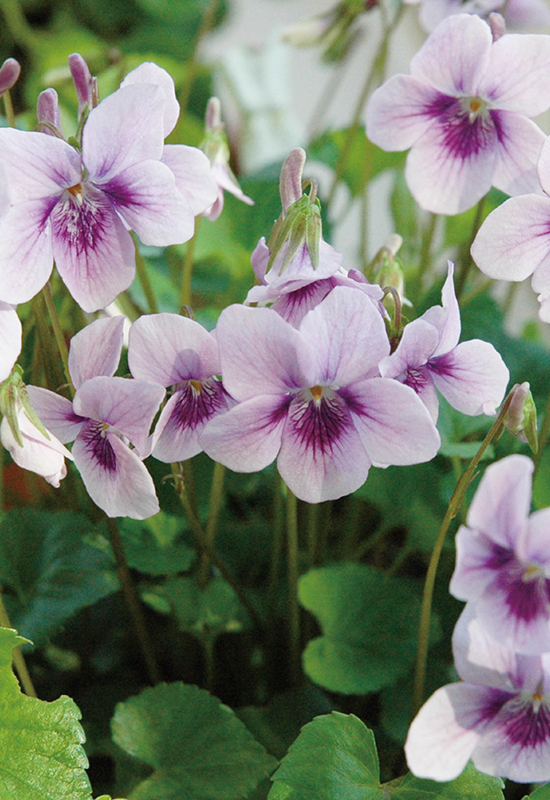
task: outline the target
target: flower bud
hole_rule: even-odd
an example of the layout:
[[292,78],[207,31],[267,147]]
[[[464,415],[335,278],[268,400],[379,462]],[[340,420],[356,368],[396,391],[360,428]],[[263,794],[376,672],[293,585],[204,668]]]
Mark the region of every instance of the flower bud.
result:
[[19,62],[13,58],[9,58],[5,60],[0,68],[0,97],[7,91],[11,89],[16,82],[20,74],[21,68]]
[[43,132],[53,136],[58,136],[62,138],[61,122],[58,97],[57,92],[52,88],[48,88],[40,93],[37,100],[37,114],[38,126]]
[[68,62],[78,98],[78,111],[80,116],[87,105],[89,111],[93,108],[94,83],[88,65],[82,56],[77,53],[73,53],[68,58]]
[[514,393],[504,420],[504,424],[507,430],[523,442],[528,443],[533,453],[537,453],[538,449],[537,422],[537,415],[536,408],[528,381],[521,384],[516,384]]

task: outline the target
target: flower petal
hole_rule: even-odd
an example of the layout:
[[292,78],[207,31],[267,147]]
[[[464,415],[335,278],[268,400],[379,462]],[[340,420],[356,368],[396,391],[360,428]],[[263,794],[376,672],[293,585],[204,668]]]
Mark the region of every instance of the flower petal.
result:
[[101,435],[96,423],[89,421],[74,443],[73,454],[75,462],[90,497],[110,517],[127,516],[134,519],[146,519],[160,511],[153,481],[146,468],[136,454],[115,434],[107,434],[98,446],[98,439]]
[[218,186],[212,172],[209,160],[203,152],[197,148],[183,145],[165,145],[161,161],[168,166],[174,175],[178,191],[186,198],[195,216],[205,211],[216,200],[218,193]]
[[191,379],[202,381],[220,372],[218,349],[216,339],[196,321],[176,314],[163,313],[142,316],[132,324],[129,337],[128,358],[130,370],[134,377],[155,382],[165,387]]
[[70,197],[57,204],[51,216],[53,252],[57,268],[68,289],[84,311],[92,312],[109,304],[117,295],[131,284],[135,273],[135,249],[131,237],[106,196],[88,185],[82,204],[77,203]]
[[40,200],[33,200],[14,205],[2,219],[0,226],[0,295],[4,301],[15,304],[29,300],[45,285],[51,273],[53,266],[50,219],[50,214],[56,203],[56,198],[47,198]]
[[497,126],[498,132],[497,157],[493,179],[493,186],[510,195],[518,195],[532,193],[542,194],[537,164],[546,137],[542,130],[531,120],[520,115],[504,111],[491,111],[491,115]]
[[533,273],[550,255],[550,198],[533,195],[525,195],[507,200],[487,217],[481,227],[471,248],[472,257],[481,271],[489,277],[506,280],[521,281]]
[[550,107],[550,38],[546,35],[524,34],[507,34],[494,42],[491,48],[487,70],[478,88],[478,93],[497,107],[531,117],[539,116]]
[[459,14],[447,18],[440,24],[411,61],[410,71],[413,76],[425,80],[444,93],[451,96],[475,96],[478,92],[478,87],[488,67],[492,43],[492,36],[489,26],[477,16],[468,14]]
[[23,409],[19,410],[18,421],[24,444],[22,448],[14,437],[6,417],[2,419],[0,426],[0,437],[2,444],[10,453],[15,463],[22,468],[32,471],[46,479],[52,485],[58,489],[61,480],[66,474],[65,458],[72,460],[72,455],[52,433],[48,439],[37,429],[27,416]]
[[114,317],[95,320],[80,331],[71,339],[69,354],[69,369],[74,386],[77,390],[87,379],[99,376],[113,376],[118,366],[122,350],[123,340],[123,330],[125,319],[122,315]]
[[179,116],[180,110],[179,104],[176,97],[174,81],[167,71],[152,62],[144,62],[135,69],[128,73],[122,82],[120,88],[136,84],[152,84],[160,87],[164,93],[165,101],[163,121],[164,127],[164,138],[166,138],[176,125]]
[[54,433],[62,443],[68,443],[75,439],[86,420],[75,413],[71,401],[46,389],[31,385],[27,385],[27,391],[32,405],[46,428]]

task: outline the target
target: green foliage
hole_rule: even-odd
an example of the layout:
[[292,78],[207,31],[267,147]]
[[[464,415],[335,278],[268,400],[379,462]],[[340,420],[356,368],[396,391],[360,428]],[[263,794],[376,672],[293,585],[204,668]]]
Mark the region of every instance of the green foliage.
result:
[[419,599],[414,582],[406,578],[388,576],[369,566],[354,564],[342,564],[335,566],[311,570],[299,580],[299,599],[302,605],[316,616],[323,630],[323,635],[309,642],[303,655],[303,663],[306,674],[315,682],[330,690],[346,694],[363,694],[376,691],[393,682],[407,671],[415,657],[419,607]]
[[80,713],[74,702],[69,698],[64,696],[53,702],[48,703],[22,694],[11,668],[11,656],[13,648],[26,642],[12,630],[0,627],[0,704],[2,719],[0,727],[0,797],[4,800],[91,800],[90,786],[85,770],[88,764],[83,748],[84,734],[79,723]]
[[121,522],[120,531],[124,545],[125,553],[129,566],[149,575],[171,575],[189,570],[195,558],[195,552],[186,542],[181,540],[182,529],[186,526],[183,521],[160,512],[158,514],[144,521],[137,521],[126,518]]
[[96,529],[85,516],[69,512],[35,511],[31,509],[17,509],[4,514],[0,526],[0,582],[11,590],[4,598],[13,624],[36,644],[42,643],[55,628],[64,622],[77,611],[118,590],[118,580],[113,570],[111,561],[107,554],[87,543],[84,537],[93,535]]
[[177,800],[194,797],[204,800],[237,800],[253,790],[260,780],[268,775],[275,763],[230,709],[203,689],[179,683],[161,684],[117,705],[112,724],[114,741],[128,753],[154,768],[153,774],[130,792],[130,800]]
[[[550,783],[540,787],[533,792],[529,796],[530,800],[550,800]],[[526,798],[522,799],[526,800]]]
[[502,790],[504,785],[501,779],[489,776],[476,770],[472,764],[468,764],[461,775],[453,781],[440,783],[415,777],[410,773],[401,781],[397,781],[397,787],[388,795],[394,800],[436,800],[503,800],[504,796]]

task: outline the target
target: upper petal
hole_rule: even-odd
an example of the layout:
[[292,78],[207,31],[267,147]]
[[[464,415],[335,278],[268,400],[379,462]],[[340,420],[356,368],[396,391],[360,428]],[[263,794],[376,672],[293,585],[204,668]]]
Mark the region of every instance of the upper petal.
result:
[[478,87],[488,67],[492,43],[492,36],[489,26],[477,16],[468,14],[460,14],[449,17],[441,22],[412,60],[410,68],[411,74],[426,81],[445,94],[457,96],[471,96],[478,94]]
[[160,87],[164,94],[165,100],[163,120],[164,136],[166,138],[176,125],[180,110],[179,104],[176,97],[174,81],[168,72],[153,62],[144,62],[135,69],[128,73],[122,82],[120,88],[136,84],[152,84]]
[[47,429],[52,431],[64,444],[74,440],[85,422],[84,418],[76,414],[71,401],[49,390],[28,384],[27,391],[32,405]]
[[478,88],[478,92],[498,108],[523,114],[529,117],[535,117],[547,110],[550,106],[550,39],[547,35],[523,34],[507,34],[494,42],[491,48],[487,70]]
[[82,152],[89,180],[98,183],[106,182],[128,167],[149,159],[158,160],[162,157],[164,137],[163,117],[165,104],[165,93],[160,87],[149,84],[136,84],[121,88],[107,97],[95,108],[91,111],[84,127],[82,139]]
[[183,145],[165,145],[161,161],[168,166],[174,175],[177,189],[187,200],[195,216],[205,211],[216,200],[218,193],[218,186],[213,174],[209,160],[203,152],[197,148]]
[[123,330],[125,318],[120,315],[115,317],[95,320],[80,331],[71,339],[69,354],[69,369],[74,386],[77,390],[85,380],[101,375],[112,377],[118,367],[123,345]]
[[519,195],[533,192],[542,194],[537,166],[546,135],[533,121],[513,112],[499,111],[491,111],[491,115],[498,128],[497,157],[493,179],[493,186],[510,195]]

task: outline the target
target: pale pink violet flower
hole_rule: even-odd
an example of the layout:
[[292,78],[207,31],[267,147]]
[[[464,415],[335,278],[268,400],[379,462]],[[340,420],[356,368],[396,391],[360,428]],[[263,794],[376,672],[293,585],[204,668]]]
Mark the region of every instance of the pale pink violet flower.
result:
[[170,463],[186,460],[202,451],[199,436],[207,422],[215,416],[226,411],[233,403],[216,376],[220,371],[217,339],[196,321],[175,314],[163,313],[143,316],[133,323],[130,333],[128,356],[130,371],[135,378],[151,381],[165,387],[172,387],[172,393],[162,411],[154,432],[152,442],[152,455],[163,462]]
[[64,443],[74,441],[72,455],[91,499],[111,517],[126,516],[136,519],[144,519],[158,513],[159,507],[153,482],[142,460],[151,453],[149,429],[165,393],[160,385],[147,381],[113,377],[119,361],[122,345],[124,317],[119,317],[96,320],[79,332],[71,341],[69,360],[70,374],[77,392],[72,402],[48,390],[33,386],[27,387],[31,401],[44,422]]
[[410,149],[405,174],[411,193],[421,207],[436,213],[457,214],[476,204],[493,186],[511,195],[540,191],[536,165],[545,136],[531,119],[550,107],[550,36],[507,34],[494,41],[488,24],[475,15],[459,14],[442,21],[411,61],[410,75],[395,75],[373,94],[367,107],[367,136],[382,149],[390,151]]
[[53,261],[70,292],[83,309],[90,312],[106,306],[132,282],[135,272],[135,249],[128,229],[133,229],[144,244],[163,246],[187,241],[194,232],[194,216],[211,203],[217,192],[207,159],[200,151],[182,146],[164,146],[164,139],[177,117],[177,103],[164,84],[172,85],[171,78],[155,65],[143,65],[130,75],[119,89],[90,111],[82,132],[82,154],[63,140],[39,133],[7,129],[0,129],[0,163],[6,172],[11,206],[0,222],[0,294],[6,301],[14,304],[28,300],[41,289],[51,273]]
[[489,634],[516,651],[531,654],[550,651],[550,540],[548,533],[550,526],[550,508],[539,510],[529,516],[533,462],[526,456],[512,455],[487,467],[468,512],[467,524],[459,529],[456,540],[456,566],[450,585],[450,592],[457,598],[474,604],[480,625],[484,626]]
[[491,344],[477,339],[459,343],[461,330],[460,311],[454,290],[453,275],[453,265],[449,261],[448,276],[442,289],[442,305],[430,308],[419,318],[406,325],[396,351],[380,361],[380,373],[385,377],[397,379],[414,389],[437,421],[439,404],[436,390],[440,391],[450,404],[464,414],[473,415],[485,414],[494,415],[504,396],[509,379],[509,372],[501,357]]
[[207,455],[238,472],[260,471],[276,458],[279,472],[291,491],[303,501],[314,503],[337,498],[355,491],[365,480],[371,465],[410,464],[433,459],[440,445],[439,435],[425,406],[411,389],[393,380],[378,377],[378,363],[390,350],[382,315],[365,293],[345,287],[337,287],[303,319],[297,330],[271,309],[233,305],[222,312],[216,329],[224,387],[239,404],[208,422],[199,440]]
[[471,248],[472,257],[481,271],[492,278],[511,281],[521,281],[530,276],[533,290],[537,292],[540,304],[539,315],[544,322],[550,322],[550,136],[543,145],[538,164],[538,173],[545,195],[528,194],[507,200],[487,217],[481,227]]
[[429,33],[433,31],[441,21],[452,15],[467,13],[487,18],[495,11],[504,14],[506,25],[511,31],[522,32],[537,31],[550,25],[550,10],[545,0],[490,0],[405,0],[419,6],[419,20],[422,27]]
[[550,780],[550,653],[529,656],[518,654],[499,639],[490,637],[476,616],[472,607],[467,605],[456,626],[453,638],[455,665],[461,682],[442,687],[429,698],[412,722],[405,746],[408,765],[413,775],[438,781],[451,781],[459,776],[470,759],[479,771],[521,783],[545,782]]

